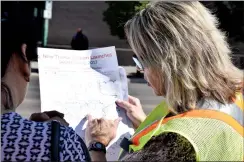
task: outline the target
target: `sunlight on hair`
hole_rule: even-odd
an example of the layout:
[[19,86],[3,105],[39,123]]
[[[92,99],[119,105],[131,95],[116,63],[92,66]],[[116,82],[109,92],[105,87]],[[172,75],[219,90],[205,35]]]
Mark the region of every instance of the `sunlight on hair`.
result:
[[243,77],[243,73],[233,65],[230,57],[231,52],[224,33],[218,29],[218,22],[215,16],[211,14],[209,10],[200,3],[196,1],[190,2],[167,2],[161,1],[149,3],[146,8],[142,10],[126,23],[125,28],[125,32],[129,43],[132,49],[145,66],[155,71],[160,71],[161,75],[159,79],[163,80],[164,87],[166,91],[165,97],[173,112],[177,113],[176,107],[179,106],[186,110],[195,108],[197,101],[201,98],[211,98],[223,103],[228,103],[230,98],[234,96],[235,92],[241,89],[241,84]]

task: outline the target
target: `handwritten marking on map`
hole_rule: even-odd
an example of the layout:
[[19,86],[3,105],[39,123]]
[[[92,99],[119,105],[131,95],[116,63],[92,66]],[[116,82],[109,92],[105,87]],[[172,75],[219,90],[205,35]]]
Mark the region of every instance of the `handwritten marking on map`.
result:
[[103,117],[109,119],[115,119],[119,116],[123,118],[122,122],[120,122],[117,133],[117,137],[112,141],[108,148],[107,160],[114,161],[118,158],[120,148],[119,145],[122,138],[126,136],[128,138],[133,132],[132,125],[128,119],[124,110],[117,108],[115,101],[118,99],[128,99],[128,90],[126,74],[124,68],[119,68],[116,55],[115,48],[113,47],[108,47],[106,48],[102,48],[83,51],[79,51],[55,49],[38,48],[38,60],[40,84],[41,100],[41,107],[42,111],[56,110],[65,114],[65,118],[73,129],[84,139],[84,133],[87,122],[85,118],[86,114],[90,114],[95,118],[99,118]]

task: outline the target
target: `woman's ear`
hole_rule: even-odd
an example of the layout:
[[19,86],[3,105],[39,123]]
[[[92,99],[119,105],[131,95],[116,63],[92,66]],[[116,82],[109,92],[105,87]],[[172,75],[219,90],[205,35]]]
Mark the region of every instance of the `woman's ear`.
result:
[[23,62],[23,64],[21,64],[21,68],[20,66],[22,73],[23,71],[24,79],[28,82],[30,82],[30,70],[31,72],[30,66],[27,60],[28,60],[26,56],[26,52],[27,46],[26,44],[22,44],[21,47],[21,51],[24,56],[24,57],[27,62]]

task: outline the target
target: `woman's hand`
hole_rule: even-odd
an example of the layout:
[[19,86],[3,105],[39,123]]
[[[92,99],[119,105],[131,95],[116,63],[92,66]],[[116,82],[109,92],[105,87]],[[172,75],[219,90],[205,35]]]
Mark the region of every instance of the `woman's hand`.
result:
[[121,118],[119,118],[115,120],[107,120],[102,118],[100,119],[92,119],[92,116],[90,115],[87,116],[88,119],[88,123],[86,129],[85,136],[85,140],[88,147],[91,142],[100,142],[106,146],[116,137],[116,134],[119,122],[121,121]]
[[127,101],[125,101],[117,100],[116,103],[118,106],[125,109],[128,117],[132,122],[135,128],[136,128],[146,119],[146,115],[143,110],[139,99],[132,96],[129,96],[129,100]]
[[44,122],[51,121],[55,120],[60,122],[61,124],[65,126],[69,126],[69,124],[64,118],[64,114],[54,110],[55,111],[48,111],[37,113],[33,113],[30,117],[29,119],[33,121],[40,122]]

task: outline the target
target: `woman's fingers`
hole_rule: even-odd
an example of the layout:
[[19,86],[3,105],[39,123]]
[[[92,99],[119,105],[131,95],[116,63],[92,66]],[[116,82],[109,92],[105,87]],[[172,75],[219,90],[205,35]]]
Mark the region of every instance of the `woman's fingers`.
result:
[[86,130],[86,134],[85,141],[86,139],[86,144],[88,144],[92,141],[98,141],[102,143],[106,146],[110,143],[110,141],[114,139],[115,138],[118,127],[119,122],[123,119],[120,117],[114,120],[108,120],[103,118],[99,119],[93,119],[92,120],[91,115],[87,115],[88,123],[89,124]]
[[123,108],[127,111],[131,111],[131,110],[133,107],[133,105],[126,101],[118,100],[117,99],[116,103],[118,106]]
[[128,98],[132,100],[137,100],[139,98],[133,97],[135,96],[128,95]]
[[137,106],[138,105],[140,105],[140,100],[137,98],[129,95],[128,97],[129,101],[129,103],[130,103]]
[[116,129],[118,127],[119,123],[122,119],[120,116],[119,118],[115,119],[114,122]]
[[116,103],[117,105],[127,110],[127,111],[130,110],[135,106],[141,106],[140,101],[138,98],[134,97],[129,95],[128,97],[129,101],[117,100]]
[[93,127],[97,125],[98,123],[98,119],[93,119],[93,117],[89,114],[85,117],[87,117],[88,122],[87,126],[88,124],[88,127]]
[[57,116],[53,117],[46,121],[51,121],[55,120],[60,122],[63,126],[69,126],[69,123],[64,119]]
[[89,124],[95,125],[93,124],[97,125],[96,124],[100,125],[105,126],[108,124],[111,124],[115,126],[116,127],[118,127],[119,122],[123,119],[120,117],[114,120],[108,120],[103,118],[97,119],[93,119],[91,115],[88,114],[86,117],[87,117],[88,123]]
[[39,122],[43,122],[49,120],[50,118],[47,114],[43,113],[33,113],[30,117],[29,119],[33,121]]
[[53,118],[57,117],[62,119],[64,118],[64,114],[59,112],[55,110],[51,111],[47,111],[38,113],[34,113],[30,116],[30,120],[38,122],[41,122],[48,121],[52,118]]
[[86,117],[89,123],[90,122],[91,122],[93,118],[92,117],[89,113]]
[[42,112],[48,115],[50,119],[51,118],[56,117],[64,118],[64,114],[55,110],[51,111],[48,111]]

